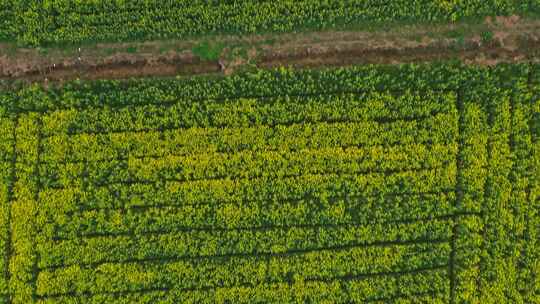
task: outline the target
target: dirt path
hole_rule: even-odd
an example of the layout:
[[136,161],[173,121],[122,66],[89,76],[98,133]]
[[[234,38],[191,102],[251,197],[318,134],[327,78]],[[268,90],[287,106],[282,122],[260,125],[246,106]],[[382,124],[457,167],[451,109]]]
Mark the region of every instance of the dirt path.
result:
[[239,70],[285,66],[305,67],[340,66],[371,63],[390,64],[458,59],[468,64],[490,65],[502,62],[540,61],[540,20],[525,20],[517,16],[486,18],[483,23],[428,26],[404,26],[378,31],[349,31],[287,34],[281,35],[261,35],[246,37],[215,37],[210,41],[223,46],[219,60],[203,60],[192,51],[202,41],[166,41],[114,44],[100,44],[60,49],[22,49],[7,45],[0,45],[0,79],[44,82],[77,79],[120,79],[134,77],[189,75],[215,73],[229,74]]

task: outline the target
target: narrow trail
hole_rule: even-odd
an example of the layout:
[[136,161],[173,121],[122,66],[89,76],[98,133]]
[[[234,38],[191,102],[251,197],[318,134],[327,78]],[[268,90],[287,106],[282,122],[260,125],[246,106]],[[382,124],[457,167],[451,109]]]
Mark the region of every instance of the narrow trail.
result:
[[74,79],[123,79],[135,77],[166,77],[205,74],[231,74],[238,71],[260,68],[266,69],[287,66],[299,68],[311,68],[368,64],[384,64],[417,63],[456,59],[468,64],[493,65],[502,62],[540,62],[540,20],[522,20],[517,16],[488,18],[479,25],[453,24],[430,27],[412,26],[376,32],[364,31],[321,32],[272,35],[257,35],[246,37],[215,37],[215,41],[224,45],[220,58],[213,60],[202,60],[191,49],[202,41],[164,41],[103,44],[70,50],[52,49],[46,51],[30,49],[11,49],[6,45],[0,45],[0,80],[7,82],[18,80],[29,82],[62,82]]

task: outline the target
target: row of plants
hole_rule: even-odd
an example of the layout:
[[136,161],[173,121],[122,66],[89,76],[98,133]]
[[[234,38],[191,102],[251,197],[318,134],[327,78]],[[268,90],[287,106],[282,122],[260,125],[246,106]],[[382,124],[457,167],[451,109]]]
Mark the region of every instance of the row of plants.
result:
[[[457,119],[456,93],[443,91],[390,92],[215,100],[179,100],[163,105],[133,105],[119,108],[67,109],[43,113],[42,161],[39,166],[43,189],[39,201],[44,210],[39,221],[47,221],[40,235],[47,240],[37,246],[42,258],[37,284],[38,297],[67,299],[74,293],[95,295],[128,291],[166,289],[191,291],[290,282],[292,275],[305,280],[328,281],[344,276],[358,276],[358,281],[371,280],[362,275],[400,276],[425,268],[436,267],[432,281],[443,290],[450,284],[440,270],[446,271],[450,248],[450,225],[455,203]],[[92,254],[110,248],[107,256]],[[269,265],[279,267],[284,273],[275,272]],[[407,285],[398,284],[398,288],[408,292]],[[136,193],[133,188],[151,186]],[[129,241],[119,244],[121,238]]]
[[537,65],[503,65],[492,68],[470,68],[450,64],[427,66],[369,67],[315,71],[294,71],[286,69],[216,79],[104,81],[68,84],[48,91],[32,85],[5,93],[0,97],[3,166],[0,204],[4,222],[10,223],[0,237],[6,267],[1,291],[12,303],[143,302],[190,302],[323,301],[338,302],[415,301],[419,299],[434,302],[534,302],[538,295],[538,173],[540,106]]
[[[200,76],[181,79],[135,79],[122,81],[118,80],[99,80],[90,82],[76,81],[68,82],[59,88],[51,88],[45,92],[39,85],[20,86],[17,90],[5,93],[6,98],[0,99],[0,106],[10,113],[43,112],[90,109],[95,111],[109,107],[118,111],[127,106],[140,106],[157,105],[170,106],[174,104],[208,100],[247,99],[283,96],[329,95],[347,92],[380,92],[384,96],[391,92],[395,96],[410,94],[423,96],[422,92],[447,93],[466,87],[474,87],[487,83],[497,83],[499,87],[512,88],[516,85],[516,79],[526,78],[531,67],[525,64],[501,65],[491,70],[465,68],[458,63],[447,62],[432,64],[427,68],[421,65],[408,64],[390,67],[368,65],[333,69],[296,72],[292,69],[261,70],[250,73],[233,75],[229,77],[216,78]],[[531,82],[536,78],[532,72]],[[57,118],[62,121],[62,114]]]
[[[61,224],[56,224],[56,236],[67,237],[74,235],[100,233],[118,233],[162,231],[173,231],[195,229],[219,229],[299,225],[313,225],[355,223],[384,220],[388,221],[404,219],[427,218],[431,216],[445,216],[454,211],[446,195],[433,195],[442,201],[437,205],[423,195],[415,199],[415,195],[407,195],[404,199],[416,204],[415,208],[411,207],[404,203],[399,203],[399,199],[370,198],[354,197],[346,199],[333,196],[327,193],[323,193],[327,201],[317,197],[295,201],[265,202],[222,203],[198,205],[176,205],[142,206],[133,210],[97,209],[74,213],[59,219]],[[401,211],[405,206],[409,207],[409,211]],[[418,214],[414,217],[413,209]],[[387,211],[381,209],[384,205]],[[401,217],[394,217],[399,213]]]
[[[139,224],[148,223],[148,217],[154,214],[151,207],[144,213],[126,212],[128,217],[115,227],[110,224],[121,211],[95,211],[75,215],[72,222],[66,223],[59,221],[55,229],[50,229],[54,242],[45,242],[40,249],[43,257],[39,264],[42,268],[65,267],[75,264],[86,264],[151,259],[180,258],[203,256],[238,255],[264,253],[274,253],[332,247],[337,248],[354,244],[367,244],[387,241],[389,245],[421,239],[445,239],[449,237],[450,219],[455,198],[452,194],[407,196],[391,200],[377,199],[357,199],[348,206],[344,200],[323,204],[319,208],[316,201],[309,202],[261,204],[269,212],[264,219],[248,219],[248,207],[238,212],[234,210],[235,206],[224,205],[200,212],[193,208],[179,208],[191,213],[208,214],[207,220],[192,219],[169,217],[163,212],[156,215],[156,222],[144,228],[132,228]],[[314,217],[306,217],[297,205],[316,210],[309,211]],[[286,214],[278,219],[278,212],[296,208],[292,214]],[[99,218],[97,226],[91,218]],[[112,249],[98,254],[104,248]],[[357,231],[348,237],[348,232]],[[102,217],[92,217],[101,213]],[[361,237],[367,230],[371,232]],[[86,229],[81,225],[88,225]]]
[[288,32],[303,29],[317,30],[343,27],[360,26],[367,23],[382,24],[390,22],[423,22],[452,21],[489,15],[506,15],[525,12],[531,13],[540,11],[540,2],[536,0],[529,1],[495,0],[446,1],[422,0],[413,2],[402,0],[392,0],[381,2],[376,0],[320,1],[315,0],[291,1],[282,0],[274,1],[159,1],[155,0],[137,1],[100,1],[84,2],[72,0],[38,1],[20,0],[2,0],[0,6],[3,10],[0,31],[0,39],[13,39],[25,45],[43,45],[87,42],[144,40],[153,39],[183,38],[202,35],[225,34],[242,34],[266,32]]
[[25,116],[15,118],[14,129],[16,163],[12,163],[15,173],[13,177],[13,195],[10,203],[10,223],[9,227],[11,244],[9,252],[9,286],[8,291],[10,295],[9,302],[16,303],[30,303],[35,301],[35,283],[37,276],[35,269],[38,259],[38,253],[35,249],[39,223],[36,220],[39,210],[38,197],[39,187],[39,173],[37,164],[39,159],[39,132],[40,126],[38,113],[32,113]]
[[[442,304],[449,301],[448,291],[449,287],[443,280],[447,275],[445,268],[441,267],[392,276],[386,276],[373,274],[370,279],[358,280],[353,280],[348,277],[331,280],[304,280],[298,279],[293,282],[259,284],[257,289],[246,285],[231,287],[220,287],[208,290],[161,289],[119,294],[111,293],[94,294],[82,296],[84,303],[134,303],[226,303],[230,302],[247,303],[254,301],[259,302],[297,303],[314,302],[325,302],[338,303],[361,302],[374,303],[387,301],[399,301],[403,303],[417,303],[418,301]],[[37,303],[80,303],[81,297],[63,295],[58,297],[40,299]]]
[[41,192],[48,197],[46,203],[65,212],[73,212],[77,210],[85,210],[115,208],[137,208],[155,206],[174,206],[187,205],[196,206],[208,204],[231,203],[239,204],[246,201],[285,200],[302,200],[307,194],[325,193],[337,196],[355,196],[364,195],[368,196],[385,195],[417,194],[433,192],[437,193],[446,191],[454,186],[456,181],[456,167],[451,165],[446,167],[398,172],[392,174],[380,173],[356,174],[310,174],[293,177],[286,177],[277,180],[273,178],[240,179],[234,180],[217,180],[186,182],[167,182],[147,184],[136,183],[127,185],[123,184],[114,184],[96,187],[75,187],[60,189],[48,189]]
[[[9,286],[9,257],[11,249],[10,228],[11,215],[10,204],[13,198],[13,186],[14,179],[12,165],[13,167],[13,158],[14,154],[13,147],[14,142],[13,121],[3,107],[0,107],[0,197],[0,303],[2,303],[8,294]],[[1,93],[0,98],[4,98]]]
[[44,135],[49,136],[67,133],[73,135],[92,133],[102,134],[124,132],[161,131],[175,129],[265,127],[284,126],[303,123],[360,122],[373,121],[382,122],[396,120],[412,120],[416,118],[424,118],[436,114],[451,111],[455,105],[455,92],[426,91],[418,92],[407,91],[401,92],[383,92],[329,93],[324,91],[319,93],[293,96],[266,96],[258,98],[203,99],[179,98],[164,104],[129,105],[122,107],[108,107],[61,110],[43,114]]
[[[403,121],[403,120],[381,123],[369,121],[357,123],[344,123],[294,124],[290,126],[234,128],[217,128],[156,131],[101,134],[55,135],[43,139],[43,161],[47,163],[58,162],[74,163],[87,161],[92,162],[106,160],[126,160],[130,157],[137,158],[181,157],[199,153],[225,154],[243,150],[260,151],[266,150],[277,151],[295,151],[321,148],[340,147],[348,148],[357,147],[368,147],[419,144],[440,144],[451,143],[456,130],[456,114],[440,114],[420,120]],[[437,127],[448,121],[447,128]]]
[[[222,303],[231,302],[246,303],[254,300],[260,302],[270,302],[274,301],[284,303],[323,302],[327,301],[333,303],[363,302],[372,303],[394,301],[405,303],[427,302],[440,304],[449,302],[448,285],[428,285],[421,282],[433,275],[428,271],[394,277],[375,277],[374,279],[361,281],[347,280],[329,282],[321,281],[300,281],[293,283],[262,284],[258,290],[245,286],[229,288],[218,288],[206,291],[165,291],[161,290],[135,293],[118,296],[107,294],[88,296],[83,299],[88,303],[101,303],[105,302],[126,303],[131,303],[135,301],[141,303],[175,303],[179,302],[186,303]],[[63,303],[78,303],[79,298],[66,296],[58,298]],[[440,269],[432,274],[441,278],[446,275],[444,269]],[[56,303],[58,299],[40,301],[39,303]],[[402,289],[403,284],[419,292],[411,292],[407,289]],[[399,293],[400,289],[405,291],[398,297],[392,295]]]
[[[481,274],[478,267],[480,259],[480,245],[483,240],[482,228],[484,224],[481,211],[486,179],[486,173],[489,160],[486,147],[488,138],[487,126],[488,120],[483,102],[486,88],[478,85],[474,88],[460,91],[458,107],[460,113],[459,130],[459,151],[456,164],[458,168],[458,173],[456,185],[456,203],[455,207],[458,212],[471,212],[480,216],[459,217],[452,225],[452,242],[455,253],[452,259],[453,268],[450,274],[451,286],[451,297],[455,299],[455,303],[479,302],[481,298],[477,282]],[[493,84],[489,82],[485,82],[489,86]]]
[[518,288],[523,295],[529,299],[536,301],[540,299],[535,293],[540,285],[540,279],[538,275],[540,252],[538,240],[540,236],[540,200],[540,174],[539,170],[540,158],[540,133],[538,128],[540,121],[540,103],[533,101],[538,97],[539,87],[531,93],[520,94],[513,98],[518,101],[513,103],[511,114],[511,144],[513,148],[513,171],[510,176],[512,184],[512,195],[509,202],[510,209],[512,213],[514,226],[510,233],[516,235],[512,238],[518,246],[512,257],[513,265],[534,265],[530,267],[522,267],[516,277]]
[[[293,282],[297,280],[312,281],[331,281],[341,277],[354,277],[368,274],[389,273],[385,276],[398,275],[428,268],[446,267],[450,249],[449,243],[435,244],[430,243],[387,247],[381,246],[348,248],[286,254],[203,258],[184,260],[171,260],[117,263],[106,263],[92,267],[83,267],[76,265],[64,268],[40,271],[37,282],[37,295],[52,296],[70,294],[71,292],[96,294],[166,288],[178,290],[202,290],[220,287],[250,286],[255,288],[260,284],[266,283]],[[448,284],[447,276],[431,275],[425,277],[432,280],[433,284],[443,286]],[[400,285],[406,290],[411,287]],[[370,277],[364,279],[370,282]]]
[[[468,302],[486,301],[491,302],[516,302],[533,303],[538,300],[538,263],[532,260],[538,255],[538,248],[534,239],[538,231],[538,226],[532,228],[530,221],[537,222],[538,173],[534,166],[536,155],[535,148],[538,144],[534,128],[534,108],[540,105],[538,90],[530,77],[516,78],[516,86],[512,89],[503,89],[491,83],[485,83],[463,94],[464,108],[468,110],[463,118],[464,136],[462,153],[459,157],[468,168],[459,170],[464,173],[462,182],[458,176],[458,200],[462,205],[457,208],[478,211],[481,215],[480,221],[471,222],[471,218],[458,222],[457,230],[459,237],[456,247],[464,253],[457,257],[458,273],[456,280],[456,299]],[[461,187],[465,190],[461,198],[459,194]],[[529,75],[535,75],[533,70]]]
[[483,208],[486,220],[483,229],[484,236],[480,262],[481,279],[479,283],[481,287],[481,297],[487,299],[508,299],[515,301],[535,302],[539,299],[537,292],[540,281],[538,277],[538,263],[535,259],[538,255],[539,248],[537,244],[538,222],[538,170],[535,166],[538,162],[538,134],[534,128],[535,109],[540,103],[538,89],[523,88],[510,93],[499,92],[498,97],[487,102],[490,137],[488,141],[487,151],[491,160],[488,167]]
[[165,155],[158,158],[130,158],[126,160],[120,160],[67,163],[49,163],[40,165],[44,185],[51,187],[66,187],[79,183],[81,178],[93,185],[105,185],[113,183],[142,182],[153,182],[165,180],[184,181],[268,177],[280,178],[305,174],[339,173],[343,174],[381,172],[392,172],[404,170],[417,170],[441,167],[454,160],[458,145],[431,144],[410,144],[390,147],[379,146],[363,147],[304,149],[296,151],[258,151],[244,150],[234,153],[205,153],[176,156]]

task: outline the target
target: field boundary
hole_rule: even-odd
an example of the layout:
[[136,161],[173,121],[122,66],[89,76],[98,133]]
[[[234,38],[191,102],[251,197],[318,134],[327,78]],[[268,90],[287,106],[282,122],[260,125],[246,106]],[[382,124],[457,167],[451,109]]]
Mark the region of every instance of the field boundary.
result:
[[[540,20],[536,17],[522,17],[514,15],[506,17],[499,16],[466,22],[412,25],[408,24],[397,24],[385,29],[327,31],[272,34],[254,34],[242,36],[220,35],[198,39],[176,40],[163,40],[140,42],[82,44],[71,46],[33,49],[20,47],[10,43],[0,44],[0,81],[10,83],[14,81],[37,82],[46,86],[75,79],[126,79],[136,77],[167,77],[201,75],[228,75],[246,70],[271,69],[283,66],[292,66],[296,68],[315,68],[364,64],[390,64],[432,62],[444,60],[458,60],[466,64],[483,65],[492,65],[503,62],[540,62]],[[211,52],[216,45],[217,58],[208,58],[197,49],[203,46]]]

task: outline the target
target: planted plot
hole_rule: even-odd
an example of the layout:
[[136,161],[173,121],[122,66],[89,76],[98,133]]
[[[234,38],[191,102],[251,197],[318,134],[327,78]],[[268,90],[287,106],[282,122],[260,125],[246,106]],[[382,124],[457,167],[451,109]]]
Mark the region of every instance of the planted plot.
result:
[[537,67],[524,65],[491,69],[468,69],[458,66],[406,66],[390,69],[367,67],[313,72],[275,71],[218,79],[111,81],[76,84],[46,91],[33,86],[1,95],[2,157],[0,248],[3,252],[0,300],[12,303],[149,303],[358,302],[416,302],[458,303],[489,300],[534,302],[538,296],[538,152],[539,89],[533,80]]
[[237,0],[233,1],[208,1],[196,0],[164,1],[153,0],[137,1],[85,1],[63,0],[39,2],[27,0],[3,0],[0,4],[0,40],[16,40],[21,43],[33,45],[74,43],[98,41],[124,41],[191,37],[195,36],[221,34],[242,34],[264,32],[289,32],[304,29],[318,30],[345,27],[364,27],[366,23],[377,24],[392,22],[416,22],[453,21],[474,17],[493,16],[540,12],[540,2],[536,0],[526,1],[492,0],[445,1],[425,0],[419,1],[391,0],[387,1],[371,0],[348,0],[260,1]]

